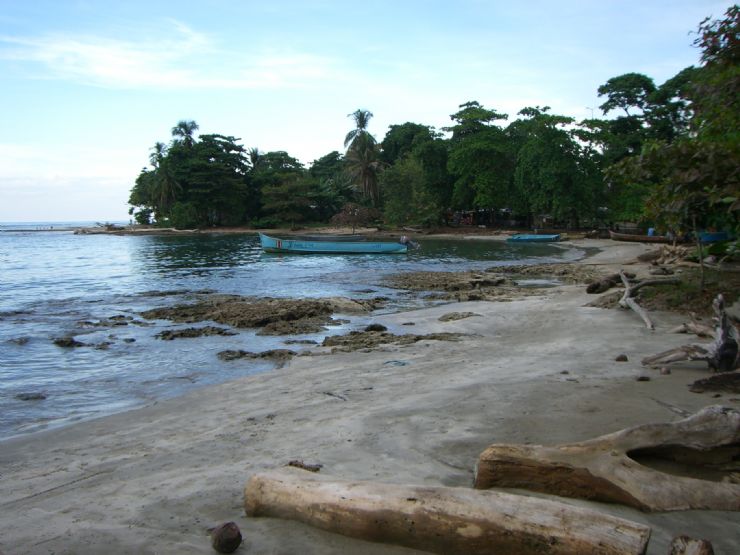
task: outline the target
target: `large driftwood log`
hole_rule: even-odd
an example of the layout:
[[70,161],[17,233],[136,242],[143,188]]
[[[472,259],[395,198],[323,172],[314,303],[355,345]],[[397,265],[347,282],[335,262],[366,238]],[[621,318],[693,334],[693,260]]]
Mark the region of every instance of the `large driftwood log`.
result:
[[740,351],[737,347],[740,343],[740,335],[726,313],[724,297],[720,293],[713,302],[716,325],[714,331],[714,341],[707,345],[686,345],[672,349],[644,358],[641,363],[646,366],[658,367],[669,363],[681,361],[705,361],[712,370],[719,371],[730,371],[740,367]]
[[466,488],[415,486],[339,480],[288,468],[252,476],[245,489],[245,508],[248,516],[268,516],[295,520],[332,532],[370,541],[396,544],[437,553],[474,555],[490,553],[532,555],[545,553],[553,555],[644,554],[650,533],[649,527],[595,511],[549,500],[497,492],[484,492]]
[[[557,495],[620,503],[648,511],[661,511],[695,509],[740,510],[740,484],[731,482],[734,468],[740,455],[740,411],[719,406],[712,406],[678,422],[637,426],[583,442],[550,447],[535,445],[491,445],[480,455],[476,470],[475,488],[506,487],[523,488]],[[709,473],[717,481],[667,473],[646,466],[634,459],[656,459],[674,466],[675,473],[700,475]]]

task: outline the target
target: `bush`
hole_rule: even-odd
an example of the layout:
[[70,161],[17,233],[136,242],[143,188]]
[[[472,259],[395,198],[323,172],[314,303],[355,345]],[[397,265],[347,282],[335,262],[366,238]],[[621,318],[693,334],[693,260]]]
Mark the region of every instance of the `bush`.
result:
[[251,227],[256,228],[278,228],[283,226],[283,222],[279,219],[273,216],[267,216],[255,219],[250,222]]
[[192,203],[182,202],[177,202],[174,205],[170,214],[169,221],[170,225],[178,229],[191,229],[199,226],[199,220],[196,208]]

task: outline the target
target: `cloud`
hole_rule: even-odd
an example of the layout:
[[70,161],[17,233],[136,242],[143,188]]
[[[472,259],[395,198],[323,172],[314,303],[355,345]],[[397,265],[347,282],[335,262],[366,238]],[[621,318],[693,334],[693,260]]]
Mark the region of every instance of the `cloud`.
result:
[[42,70],[33,73],[36,78],[57,79],[81,83],[92,86],[117,89],[166,89],[187,90],[217,88],[222,89],[257,89],[306,87],[340,73],[335,71],[333,61],[323,56],[285,51],[247,51],[247,45],[240,51],[222,49],[207,35],[198,32],[180,22],[171,20],[165,29],[155,33],[159,38],[148,40],[123,40],[91,35],[74,35],[50,34],[32,37],[0,36],[0,59],[34,65]]

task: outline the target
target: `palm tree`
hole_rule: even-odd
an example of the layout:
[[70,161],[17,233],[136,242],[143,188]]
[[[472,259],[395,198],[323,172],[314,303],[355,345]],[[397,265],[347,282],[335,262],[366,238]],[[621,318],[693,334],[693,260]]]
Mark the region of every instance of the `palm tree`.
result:
[[346,168],[352,183],[359,187],[363,194],[370,199],[373,205],[377,207],[379,202],[378,175],[382,167],[382,163],[379,159],[379,152],[374,139],[368,134],[357,136],[352,142],[352,146],[348,150],[345,159]]
[[157,169],[165,156],[167,151],[167,147],[164,143],[160,142],[156,142],[149,157],[150,162],[153,167]]
[[178,196],[182,191],[182,186],[175,178],[168,159],[164,158],[160,162],[159,168],[156,170],[153,193],[157,204],[157,212],[159,216],[168,215]]
[[369,121],[373,116],[372,112],[365,110],[358,109],[353,113],[347,115],[355,120],[356,128],[352,130],[346,135],[344,143],[345,148],[350,147],[357,140],[361,137],[370,137],[374,143],[375,139],[368,133],[367,128]]
[[189,148],[193,146],[194,142],[194,134],[199,128],[198,124],[194,121],[181,120],[171,131],[173,137],[176,142],[180,142],[185,146]]
[[264,159],[262,154],[257,147],[252,147],[247,150],[247,155],[252,171],[257,171],[263,164]]
[[376,140],[367,130],[368,122],[374,116],[370,111],[359,109],[347,116],[354,119],[356,127],[346,135],[344,144],[347,149],[345,160],[347,172],[353,184],[362,191],[364,195],[370,199],[373,205],[377,206],[379,202],[378,179],[378,174],[381,168]]

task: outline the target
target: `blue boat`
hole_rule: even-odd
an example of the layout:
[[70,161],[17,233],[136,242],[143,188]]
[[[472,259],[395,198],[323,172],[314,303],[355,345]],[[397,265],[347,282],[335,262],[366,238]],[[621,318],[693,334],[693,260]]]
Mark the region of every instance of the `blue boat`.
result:
[[560,240],[560,234],[516,234],[508,238],[506,242],[554,242]]
[[411,242],[403,237],[400,242],[362,240],[362,236],[355,240],[350,240],[345,236],[335,238],[329,235],[325,237],[299,238],[278,238],[259,233],[261,247],[265,252],[274,253],[329,254],[399,254],[406,253]]
[[730,234],[726,232],[722,231],[718,232],[708,232],[698,232],[699,239],[701,243],[708,243],[721,242],[730,240]]

